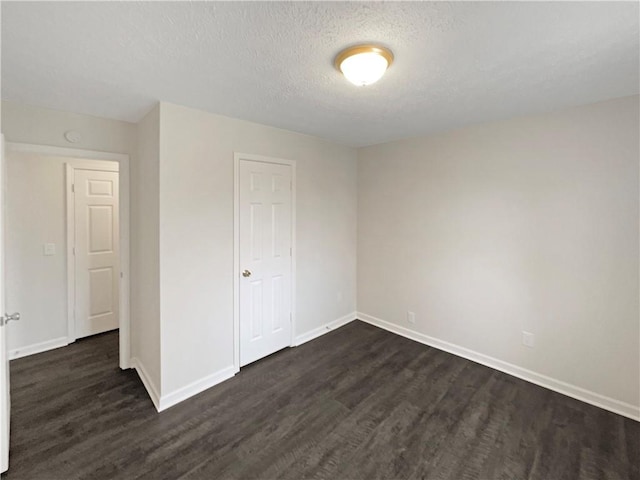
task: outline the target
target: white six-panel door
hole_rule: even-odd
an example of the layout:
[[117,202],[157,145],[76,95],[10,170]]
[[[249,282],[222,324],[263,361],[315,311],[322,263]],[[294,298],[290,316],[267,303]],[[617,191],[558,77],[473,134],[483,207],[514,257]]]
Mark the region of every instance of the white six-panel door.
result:
[[119,183],[118,172],[74,169],[75,265],[75,337],[80,338],[118,328],[119,320]]
[[239,233],[240,291],[239,307],[240,329],[240,365],[243,366],[291,345],[292,298],[291,293],[292,271],[292,168],[288,165],[245,160],[239,160]]

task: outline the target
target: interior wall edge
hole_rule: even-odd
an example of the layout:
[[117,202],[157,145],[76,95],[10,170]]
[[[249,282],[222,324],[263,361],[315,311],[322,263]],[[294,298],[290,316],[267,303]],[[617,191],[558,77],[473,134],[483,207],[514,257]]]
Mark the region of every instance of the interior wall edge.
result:
[[157,389],[154,384],[147,372],[142,362],[137,358],[135,357],[130,359],[130,366],[135,369],[152,402],[154,406],[159,413],[160,410],[160,396]]
[[[131,364],[135,367],[157,410],[161,412],[208,389],[233,377],[238,373],[238,370],[232,365],[216,372],[192,383],[173,392],[161,395],[157,394],[156,390],[138,359],[132,359]],[[321,336],[345,325],[357,319],[357,312],[354,311],[337,319],[327,323],[320,327],[295,337],[295,347]]]
[[393,323],[359,311],[357,315],[359,320],[390,332],[483,365],[556,392],[640,422],[640,406],[635,406],[565,382],[518,366],[440,339],[423,334],[414,330],[399,326]]
[[[132,363],[136,368],[159,413],[208,389],[233,377],[240,371],[232,365],[205,377],[175,391],[158,396],[156,390],[146,374],[144,369],[136,359],[132,359]],[[327,323],[322,326],[295,337],[295,347],[321,336],[345,325],[357,319],[357,312],[354,311],[337,319]]]
[[235,376],[238,371],[234,365],[231,365],[178,389],[172,392],[160,396],[158,405],[156,407],[159,413],[179,403],[204,391]]

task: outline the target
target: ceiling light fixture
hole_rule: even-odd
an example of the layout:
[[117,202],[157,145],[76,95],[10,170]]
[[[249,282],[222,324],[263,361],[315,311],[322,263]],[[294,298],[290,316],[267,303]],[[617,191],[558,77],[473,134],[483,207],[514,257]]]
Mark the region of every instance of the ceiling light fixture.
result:
[[342,72],[346,79],[358,86],[364,86],[372,84],[379,80],[384,74],[388,67],[392,64],[394,57],[392,52],[388,49],[384,47],[373,45],[357,45],[346,49],[340,52],[335,59],[335,65],[338,70]]

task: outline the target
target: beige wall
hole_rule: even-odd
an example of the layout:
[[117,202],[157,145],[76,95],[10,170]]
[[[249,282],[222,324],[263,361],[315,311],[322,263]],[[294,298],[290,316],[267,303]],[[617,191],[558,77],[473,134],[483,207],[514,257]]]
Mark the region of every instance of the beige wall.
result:
[[[66,236],[65,181],[65,164],[69,159],[22,153],[10,152],[6,155],[5,216],[5,275],[8,280],[5,287],[5,299],[8,310],[21,312],[22,320],[8,324],[7,346],[11,355],[19,354],[23,349],[54,341],[65,341],[68,333],[67,322]],[[43,256],[43,243],[55,243],[56,254],[52,256]]]
[[[297,160],[297,206],[297,335],[303,335],[356,310],[356,149],[334,145],[317,138],[163,103],[150,112],[137,126],[115,121],[3,102],[2,127],[7,141],[127,153],[131,155],[131,352],[158,396],[165,396],[191,383],[199,381],[233,364],[233,153],[237,151]],[[34,266],[24,272],[42,271],[42,262],[56,270],[39,290],[20,287],[20,304],[31,302],[47,325],[19,324],[24,331],[13,335],[13,348],[66,335],[66,290],[64,240],[64,160],[35,165],[31,162],[15,163],[13,170],[22,177],[13,189],[19,192],[14,203],[28,199],[32,188],[56,192],[42,201],[46,206],[42,218],[55,224],[55,238],[37,232],[41,227],[34,218],[16,232],[33,238],[28,242],[17,239],[11,244],[33,250]],[[56,257],[42,257],[41,243],[56,242],[58,250]],[[83,136],[79,144],[70,144],[63,138],[67,130],[77,130]],[[19,207],[9,214],[26,221]],[[18,259],[14,270],[22,268]],[[19,285],[34,285],[26,280]]]
[[296,334],[303,334],[356,310],[356,151],[311,137],[257,124],[215,115],[166,103],[161,103],[160,243],[162,316],[162,390],[164,395],[233,365],[233,181],[234,151],[297,160],[297,319]]
[[[295,133],[163,103],[136,126],[126,123],[2,102],[2,129],[7,141],[127,153],[131,155],[131,195],[132,355],[141,363],[158,394],[170,394],[232,365],[233,163],[233,151],[298,160],[297,290],[298,336],[356,310],[356,279],[358,310],[391,323],[632,406],[639,406],[640,372],[638,193],[638,97],[629,97],[550,114],[476,126],[436,136],[408,140],[356,150]],[[63,230],[63,170],[55,161],[39,166],[25,155],[8,164],[10,205],[30,201],[28,191],[41,190],[45,216],[29,219],[17,208],[8,212],[8,222],[23,230],[26,238],[7,238],[7,249],[22,249],[7,262],[8,272],[48,271],[39,284],[15,280],[17,296],[8,295],[7,309],[30,311],[47,321],[33,329],[10,324],[10,349],[64,336],[64,254],[57,238]],[[56,242],[59,251],[55,257],[42,257],[41,243]],[[80,131],[83,141],[72,146],[62,136],[67,129]],[[523,329],[537,335],[533,350],[520,343]],[[416,325],[406,323],[406,311],[416,311]]]
[[[115,153],[125,153],[133,156],[136,149],[136,125],[130,123],[85,115],[30,106],[13,102],[1,101],[1,128],[7,142],[25,143],[100,151]],[[81,140],[73,145],[64,138],[64,133],[73,129],[81,134]]]
[[[65,190],[65,164],[69,159],[60,157],[7,152],[6,198],[6,305],[8,310],[21,312],[22,320],[8,325],[8,349],[13,353],[67,337],[66,229]],[[131,154],[135,153],[136,143],[135,125],[128,123],[22,105],[11,102],[2,102],[2,131],[7,142],[23,143]],[[83,136],[79,143],[71,144],[64,139],[64,132],[75,129]],[[56,255],[43,257],[42,247],[44,243],[55,243]]]
[[[637,95],[545,115],[476,126],[440,135],[396,142],[359,149],[358,174],[358,311],[386,321],[636,407],[640,405],[639,257],[639,116]],[[520,341],[523,330],[536,334],[535,348],[524,347]],[[415,326],[406,321],[407,310],[416,312]]]
[[131,194],[133,235],[131,242],[131,356],[135,359],[137,367],[143,369],[157,396],[160,392],[161,380],[160,351],[161,347],[160,328],[160,300],[159,211],[160,206],[159,187],[160,110],[158,105],[139,122],[137,127],[138,143],[137,157],[131,168],[132,188]]

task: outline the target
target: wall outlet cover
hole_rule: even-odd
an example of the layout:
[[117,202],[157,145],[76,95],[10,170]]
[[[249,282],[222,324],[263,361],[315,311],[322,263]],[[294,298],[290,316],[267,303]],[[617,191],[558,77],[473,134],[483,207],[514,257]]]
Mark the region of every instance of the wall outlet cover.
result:
[[55,255],[56,251],[56,245],[52,243],[46,243],[44,244],[43,245],[43,255],[48,256],[50,256]]
[[535,336],[534,334],[529,332],[523,331],[522,334],[522,344],[526,346],[532,348],[535,346]]

